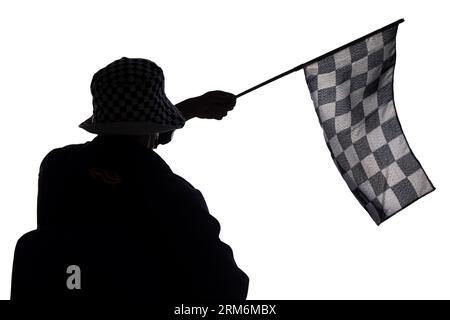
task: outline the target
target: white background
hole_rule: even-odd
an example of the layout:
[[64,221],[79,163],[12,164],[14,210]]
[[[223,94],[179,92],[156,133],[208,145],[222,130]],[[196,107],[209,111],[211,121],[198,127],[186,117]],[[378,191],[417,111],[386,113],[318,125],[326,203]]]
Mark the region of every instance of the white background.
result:
[[447,1],[234,1],[54,1],[17,1],[0,4],[0,108],[1,113],[0,200],[0,298],[9,299],[11,270],[15,243],[22,234],[35,228],[38,169],[42,158],[53,148],[91,140],[95,136],[78,128],[78,124],[91,115],[92,109],[89,87],[92,76],[98,69],[123,56],[149,58],[164,68],[167,94],[174,103],[216,89],[238,93],[260,82],[399,19],[405,18],[398,31],[395,94],[398,114],[409,143],[437,189],[378,227],[349,191],[329,155],[302,72],[298,72],[239,99],[235,109],[221,121],[194,119],[176,133],[173,142],[156,150],[176,173],[184,177],[203,193],[211,213],[222,223],[221,239],[232,247],[237,263],[250,277],[249,299],[339,299],[450,298],[450,241],[448,136],[449,46],[447,33],[449,29]]

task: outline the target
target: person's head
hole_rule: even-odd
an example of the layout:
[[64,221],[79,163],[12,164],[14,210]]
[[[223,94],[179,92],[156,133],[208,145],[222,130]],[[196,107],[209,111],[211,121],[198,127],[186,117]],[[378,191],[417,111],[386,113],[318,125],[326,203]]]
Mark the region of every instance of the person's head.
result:
[[[91,84],[91,91],[93,98],[93,115],[78,126],[92,133],[108,135],[120,135],[133,136],[132,140],[137,141],[151,148],[156,148],[158,144],[164,144],[171,140],[166,137],[172,136],[173,131],[184,126],[185,120],[182,114],[167,98],[164,91],[164,77],[162,69],[150,60],[142,59],[131,59],[124,57],[111,63],[94,74]],[[161,140],[163,136],[167,138]]]

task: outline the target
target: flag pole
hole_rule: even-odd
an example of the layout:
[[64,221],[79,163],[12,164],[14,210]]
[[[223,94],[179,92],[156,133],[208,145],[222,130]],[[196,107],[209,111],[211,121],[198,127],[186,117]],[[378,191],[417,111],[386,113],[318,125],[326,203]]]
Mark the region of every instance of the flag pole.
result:
[[342,46],[324,54],[309,61],[301,64],[291,69],[276,76],[265,81],[242,92],[236,95],[236,99],[259,88],[281,78],[289,74],[300,70],[312,63],[322,59],[341,50],[346,48],[351,45],[371,36],[390,28],[403,22],[404,22],[404,19],[399,19],[397,21],[357,39]]
[[291,69],[276,76],[261,83],[242,92],[236,95],[236,98],[238,98],[261,87],[287,75],[294,72],[301,70],[304,66],[304,64],[302,64],[298,66]]

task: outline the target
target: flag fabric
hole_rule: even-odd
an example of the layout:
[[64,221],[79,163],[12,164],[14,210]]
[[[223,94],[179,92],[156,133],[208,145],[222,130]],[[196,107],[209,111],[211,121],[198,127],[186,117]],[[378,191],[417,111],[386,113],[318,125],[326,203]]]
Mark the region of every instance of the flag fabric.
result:
[[335,163],[344,179],[355,196],[378,225],[412,203],[435,189],[425,172],[411,150],[401,128],[394,103],[393,90],[393,79],[396,56],[396,36],[398,23],[385,27],[317,59],[304,67],[305,76],[324,135],[328,147]]

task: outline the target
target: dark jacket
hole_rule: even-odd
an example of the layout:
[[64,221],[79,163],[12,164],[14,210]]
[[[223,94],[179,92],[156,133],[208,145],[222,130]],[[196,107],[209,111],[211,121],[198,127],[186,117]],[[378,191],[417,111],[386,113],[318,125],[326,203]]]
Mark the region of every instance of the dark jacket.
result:
[[98,136],[91,141],[83,144],[75,144],[52,150],[44,159],[40,167],[37,214],[38,230],[51,230],[68,228],[82,232],[88,228],[105,237],[115,244],[119,240],[126,249],[128,265],[134,271],[129,275],[126,286],[121,292],[130,291],[129,295],[142,298],[185,299],[246,299],[249,279],[236,265],[231,248],[219,239],[220,226],[217,220],[210,214],[202,194],[188,182],[174,173],[161,157],[154,151],[132,143],[127,137],[114,137]]

